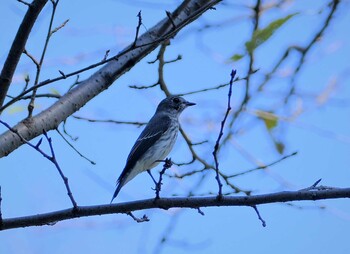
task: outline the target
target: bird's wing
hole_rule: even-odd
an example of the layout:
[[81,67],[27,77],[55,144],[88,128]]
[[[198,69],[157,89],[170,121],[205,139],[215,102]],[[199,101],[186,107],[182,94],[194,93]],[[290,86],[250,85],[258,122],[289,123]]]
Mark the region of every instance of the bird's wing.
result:
[[162,116],[156,115],[158,116],[153,117],[142,132],[136,141],[127,159],[126,165],[118,180],[119,185],[124,185],[123,181],[128,175],[130,170],[134,167],[136,163],[147,150],[161,137],[163,133],[167,131],[170,125],[171,121],[169,117],[165,115],[160,115]]
[[133,146],[127,159],[127,163],[125,168],[132,168],[145,152],[161,137],[163,133],[167,131],[171,122],[171,120],[168,116],[164,115],[163,116],[159,116],[152,118],[140,135]]

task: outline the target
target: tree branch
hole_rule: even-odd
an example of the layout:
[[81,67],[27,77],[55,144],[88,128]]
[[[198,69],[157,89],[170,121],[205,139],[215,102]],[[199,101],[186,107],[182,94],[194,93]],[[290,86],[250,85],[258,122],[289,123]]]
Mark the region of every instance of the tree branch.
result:
[[[135,64],[152,51],[162,42],[171,38],[177,34],[181,29],[194,20],[221,0],[194,0],[187,2],[187,6],[180,5],[178,9],[172,13],[173,21],[176,25],[175,30],[168,17],[164,19],[137,39],[138,48],[132,48],[134,43],[125,49],[111,61],[92,75],[91,77],[84,81],[64,95],[55,103],[50,107],[32,118],[23,120],[14,127],[26,140],[30,140],[42,134],[44,130],[48,131],[57,128],[59,124],[72,114],[78,110],[94,97],[106,89],[117,79],[126,72],[132,68]],[[9,131],[0,136],[0,158],[7,155],[23,144],[20,138]]]
[[174,208],[192,208],[197,209],[201,207],[245,206],[250,207],[263,204],[308,200],[312,201],[326,199],[350,198],[350,188],[332,188],[320,186],[310,190],[286,191],[269,194],[233,197],[234,196],[224,196],[219,201],[216,196],[212,197],[196,197],[174,198],[162,198],[155,200],[154,198],[150,199],[109,205],[83,206],[79,206],[75,209],[66,209],[48,213],[22,217],[3,219],[0,231],[15,228],[46,225],[53,225],[60,221],[76,218],[83,217],[100,215],[121,213],[128,214],[133,211],[143,210],[155,208],[167,209]]
[[222,186],[223,186],[220,180],[219,167],[219,160],[218,162],[217,154],[219,149],[220,141],[224,133],[223,132],[224,127],[228,116],[231,109],[231,103],[232,87],[234,78],[236,74],[236,70],[233,69],[231,72],[231,78],[229,83],[230,83],[228,95],[228,99],[226,112],[222,121],[221,122],[221,126],[219,134],[214,147],[214,151],[212,153],[214,158],[215,166],[216,177],[215,177],[218,184],[218,198],[221,199],[222,195]]
[[12,81],[12,78],[16,69],[18,63],[23,52],[25,48],[26,43],[32,28],[38,16],[48,0],[35,0],[30,4],[26,14],[20,26],[13,42],[7,58],[5,62],[2,70],[0,76],[0,107],[3,105],[8,89]]

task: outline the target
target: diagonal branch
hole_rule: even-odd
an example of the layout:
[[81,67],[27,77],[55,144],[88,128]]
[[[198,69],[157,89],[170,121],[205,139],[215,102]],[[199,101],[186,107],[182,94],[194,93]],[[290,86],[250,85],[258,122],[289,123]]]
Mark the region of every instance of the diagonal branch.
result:
[[[44,130],[48,131],[57,128],[59,124],[72,114],[77,111],[93,98],[113,84],[113,82],[130,69],[139,61],[156,48],[160,43],[173,37],[184,27],[196,19],[202,14],[213,6],[222,0],[195,0],[191,1],[184,1],[188,4],[184,7],[182,3],[179,7],[172,15],[172,21],[176,24],[176,29],[167,17],[160,22],[137,39],[137,45],[145,45],[133,48],[133,43],[123,51],[112,60],[86,80],[82,82],[71,90],[50,107],[30,119],[23,120],[14,127],[26,140],[30,140],[42,134]],[[0,158],[7,155],[23,144],[20,138],[9,131],[0,136]]]
[[56,158],[54,150],[52,143],[52,139],[48,136],[46,131],[44,129],[44,135],[49,145],[51,153],[51,155],[48,154],[43,151],[40,147],[40,146],[42,142],[42,137],[35,146],[34,144],[33,144],[23,138],[16,130],[12,128],[6,123],[1,120],[0,119],[0,123],[6,127],[14,134],[18,136],[21,140],[21,141],[34,149],[47,159],[53,163],[58,171],[63,181],[67,191],[67,194],[73,206],[74,210],[78,207],[78,206],[75,200],[71,191],[71,189],[68,182],[68,179],[64,174]]

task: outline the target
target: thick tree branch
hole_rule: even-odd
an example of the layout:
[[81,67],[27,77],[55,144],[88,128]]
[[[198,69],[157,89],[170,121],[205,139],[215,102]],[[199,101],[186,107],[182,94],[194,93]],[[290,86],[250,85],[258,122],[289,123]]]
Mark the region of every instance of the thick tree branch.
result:
[[162,198],[155,200],[154,198],[150,199],[109,205],[83,206],[79,206],[74,209],[72,208],[48,213],[22,217],[5,219],[2,220],[1,230],[5,230],[15,228],[46,225],[52,225],[60,221],[82,217],[121,213],[128,214],[133,211],[143,210],[155,208],[167,209],[174,208],[192,208],[197,209],[201,207],[243,206],[248,206],[250,207],[263,204],[286,202],[294,201],[330,199],[346,198],[350,198],[350,188],[333,188],[320,186],[311,189],[307,189],[296,191],[287,191],[268,194],[249,196],[224,196],[219,201],[216,196],[210,197],[196,197],[174,198]]
[[[133,67],[139,61],[153,50],[164,41],[169,39],[176,35],[181,29],[194,20],[221,0],[195,0],[191,1],[184,1],[172,14],[172,21],[170,22],[168,16],[137,39],[137,47],[133,48],[133,43],[89,78],[81,83],[64,95],[53,105],[32,118],[23,120],[14,127],[26,140],[30,140],[42,134],[44,130],[48,131],[57,128],[59,124],[72,114],[77,111],[90,100],[109,87],[118,78]],[[0,136],[0,158],[7,155],[23,144],[16,134],[15,136],[10,130]]]
[[30,4],[27,12],[19,28],[12,45],[7,58],[2,69],[0,76],[0,107],[2,106],[6,96],[9,87],[12,81],[12,78],[16,69],[18,63],[23,52],[25,48],[26,43],[32,28],[39,14],[45,5],[48,0],[35,0]]

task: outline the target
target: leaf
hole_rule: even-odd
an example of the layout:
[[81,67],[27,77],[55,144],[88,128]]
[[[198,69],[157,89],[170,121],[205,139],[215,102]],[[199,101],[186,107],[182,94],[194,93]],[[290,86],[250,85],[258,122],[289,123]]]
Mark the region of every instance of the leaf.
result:
[[277,118],[268,119],[264,118],[266,119],[263,119],[266,126],[269,131],[276,127],[278,123],[278,118],[276,117]]
[[284,152],[285,146],[282,142],[276,141],[274,142],[275,146],[275,147],[279,154],[283,154]]
[[295,13],[287,16],[283,18],[278,19],[272,22],[264,28],[260,30],[261,29],[256,30],[253,35],[251,40],[245,43],[246,48],[249,53],[252,53],[254,49],[255,49],[262,44],[268,40],[281,26],[291,18],[298,14],[299,13]]
[[233,55],[230,59],[230,60],[235,61],[237,61],[244,57],[244,55],[240,54],[237,54]]
[[275,148],[279,154],[283,154],[285,149],[285,146],[283,142],[282,144],[282,141],[277,138],[276,138],[275,134],[272,130],[278,125],[279,121],[279,117],[274,114],[274,113],[266,111],[258,110],[256,110],[255,113],[264,123],[271,139],[273,143]]
[[275,128],[278,124],[278,120],[279,120],[277,116],[270,112],[261,111],[257,111],[256,114],[257,114],[259,118],[263,120],[268,131],[271,132],[271,130]]

